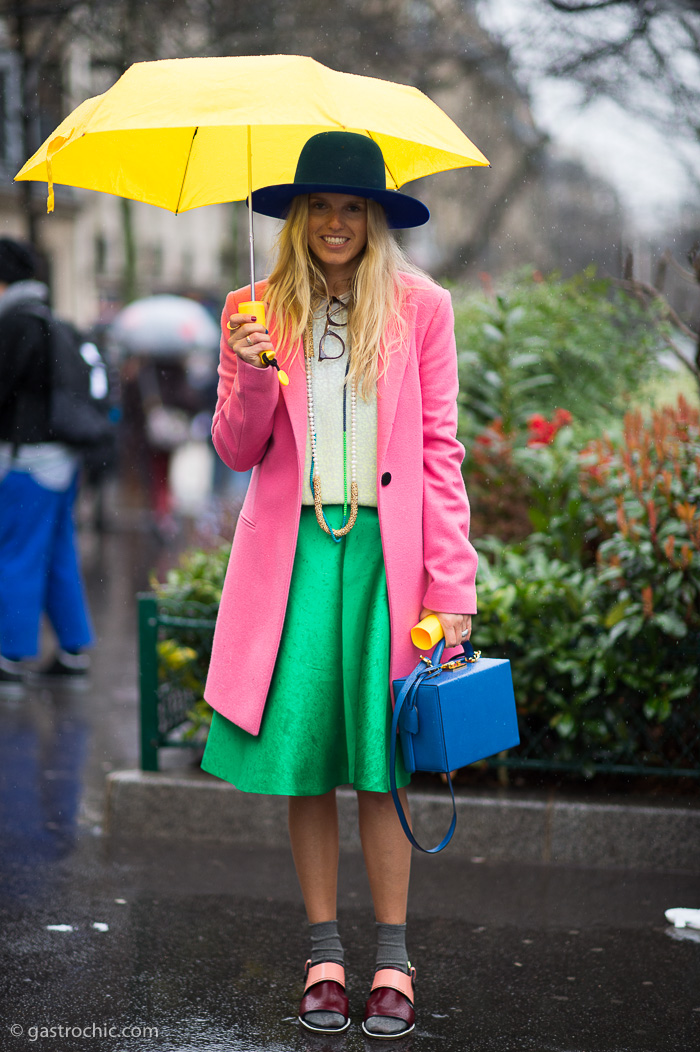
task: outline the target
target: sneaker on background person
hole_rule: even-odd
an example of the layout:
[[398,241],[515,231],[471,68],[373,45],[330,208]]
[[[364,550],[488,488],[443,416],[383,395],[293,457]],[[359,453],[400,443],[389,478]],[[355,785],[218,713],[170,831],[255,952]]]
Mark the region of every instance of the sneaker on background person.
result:
[[0,654],[0,697],[10,698],[23,696],[25,692],[25,676],[24,669],[20,661],[8,659]]
[[27,684],[39,686],[43,685],[75,690],[85,690],[90,684],[90,658],[88,654],[79,652],[70,652],[60,648],[49,665],[32,671],[27,674]]

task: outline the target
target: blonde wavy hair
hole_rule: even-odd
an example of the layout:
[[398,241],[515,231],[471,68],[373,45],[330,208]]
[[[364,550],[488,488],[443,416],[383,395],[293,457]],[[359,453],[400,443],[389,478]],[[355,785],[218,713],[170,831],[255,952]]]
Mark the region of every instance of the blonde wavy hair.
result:
[[[348,328],[351,350],[349,380],[354,381],[363,398],[369,399],[380,377],[385,374],[389,359],[405,336],[406,324],[403,312],[406,288],[399,278],[399,270],[428,277],[408,259],[390,232],[383,206],[367,198],[367,243],[353,277],[348,305]],[[274,265],[268,280],[265,299],[276,320],[280,343],[288,345],[287,360],[296,341],[304,335],[313,312],[331,298],[322,268],[309,249],[307,236],[309,205],[308,195],[301,195],[293,199],[286,221],[276,240]]]

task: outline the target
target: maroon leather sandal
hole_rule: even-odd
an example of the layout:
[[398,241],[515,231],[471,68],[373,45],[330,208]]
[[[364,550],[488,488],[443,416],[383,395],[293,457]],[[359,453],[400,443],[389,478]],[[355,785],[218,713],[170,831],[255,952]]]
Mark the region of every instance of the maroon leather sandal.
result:
[[[306,976],[303,996],[299,1011],[299,1021],[308,1030],[320,1033],[341,1033],[350,1025],[348,999],[345,993],[345,971],[342,966],[331,962],[325,962],[311,966],[310,959],[306,964]],[[330,1027],[319,1026],[305,1020],[305,1015],[313,1012],[329,1012],[336,1013],[343,1017],[344,1021],[340,1026]]]
[[[409,975],[395,968],[385,968],[378,970],[375,974],[370,994],[366,1004],[362,1029],[365,1035],[379,1039],[393,1039],[404,1036],[415,1028],[414,993],[416,970],[409,965],[410,970]],[[365,1024],[372,1017],[376,1016],[397,1019],[405,1022],[405,1028],[395,1033],[384,1033],[368,1030]]]

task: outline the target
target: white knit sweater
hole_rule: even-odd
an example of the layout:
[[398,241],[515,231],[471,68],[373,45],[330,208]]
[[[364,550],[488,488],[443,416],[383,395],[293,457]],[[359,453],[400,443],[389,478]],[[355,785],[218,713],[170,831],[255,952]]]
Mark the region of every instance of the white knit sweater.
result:
[[[343,461],[343,408],[345,372],[350,351],[345,311],[333,319],[344,324],[333,328],[345,342],[346,350],[341,358],[318,360],[320,340],[326,328],[326,306],[314,315],[313,327],[314,357],[313,366],[313,391],[316,428],[317,468],[321,483],[321,494],[324,505],[344,503]],[[377,507],[376,470],[377,448],[377,403],[375,390],[369,401],[365,401],[358,389],[356,414],[357,458],[357,477],[360,505]],[[310,482],[311,460],[311,443],[307,426],[304,482],[302,500],[303,504],[313,505],[314,501]],[[351,442],[351,403],[349,386],[346,392],[348,503],[350,498]],[[336,341],[331,339],[326,350],[334,354]]]

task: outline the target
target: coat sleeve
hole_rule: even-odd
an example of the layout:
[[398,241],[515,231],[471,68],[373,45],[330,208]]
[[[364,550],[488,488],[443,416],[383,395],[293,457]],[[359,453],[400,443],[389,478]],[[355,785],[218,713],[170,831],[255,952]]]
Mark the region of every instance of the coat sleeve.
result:
[[476,614],[476,590],[475,585],[478,557],[469,540],[470,509],[461,470],[465,449],[457,439],[457,411],[458,377],[453,313],[450,295],[446,290],[440,290],[438,304],[426,328],[419,348],[423,430],[423,516],[424,560],[429,582],[423,601],[425,607],[439,612]]
[[227,326],[230,316],[237,312],[237,301],[243,296],[230,292],[223,311],[217,401],[212,424],[212,439],[219,456],[233,470],[244,472],[260,462],[265,452],[272,433],[274,417],[280,395],[276,372],[273,368],[260,369],[240,360],[227,344],[229,333]]

